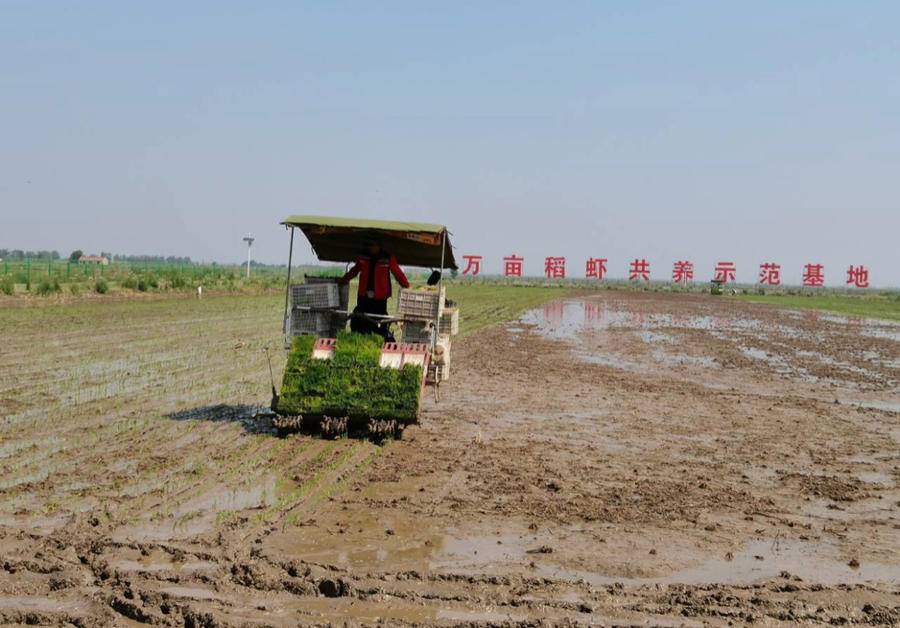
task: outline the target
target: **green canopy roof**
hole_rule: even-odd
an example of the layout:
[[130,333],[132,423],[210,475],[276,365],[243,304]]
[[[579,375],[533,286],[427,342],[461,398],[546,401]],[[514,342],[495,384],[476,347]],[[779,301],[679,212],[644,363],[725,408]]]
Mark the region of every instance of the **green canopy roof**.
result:
[[318,258],[323,261],[352,262],[365,252],[367,242],[372,239],[380,241],[386,250],[395,256],[401,265],[428,267],[441,267],[442,241],[446,237],[443,267],[453,269],[457,268],[449,238],[449,233],[445,226],[425,223],[297,215],[286,218],[282,223],[287,226],[300,228],[311,244]]

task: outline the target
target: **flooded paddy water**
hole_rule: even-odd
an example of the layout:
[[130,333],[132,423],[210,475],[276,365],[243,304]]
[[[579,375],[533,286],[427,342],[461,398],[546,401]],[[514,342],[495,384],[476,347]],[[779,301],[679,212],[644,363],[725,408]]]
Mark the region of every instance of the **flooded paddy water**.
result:
[[[261,348],[278,342],[278,303],[236,299],[147,312],[147,324],[123,327],[114,313],[94,319],[99,335],[91,340],[62,329],[47,355],[34,356],[25,387],[2,380],[0,438],[0,618],[2,622],[113,625],[505,624],[691,624],[900,623],[900,325],[773,308],[710,296],[600,291],[584,297],[554,301],[511,322],[470,335],[454,346],[454,373],[438,404],[428,396],[423,421],[384,446],[356,440],[327,441],[306,436],[278,439],[255,411],[267,401],[268,376]],[[26,324],[11,342],[9,355],[27,356],[46,330]],[[70,380],[48,375],[61,357],[78,357]]]

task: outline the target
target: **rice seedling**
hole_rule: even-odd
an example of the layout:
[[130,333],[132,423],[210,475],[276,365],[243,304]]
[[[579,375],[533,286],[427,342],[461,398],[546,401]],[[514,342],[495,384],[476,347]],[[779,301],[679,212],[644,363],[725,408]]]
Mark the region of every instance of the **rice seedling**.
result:
[[285,371],[277,412],[286,415],[324,416],[347,416],[353,419],[394,419],[406,423],[415,421],[418,413],[422,372],[421,366],[409,364],[400,369],[380,368],[379,363],[383,339],[379,336],[343,332],[338,335],[334,358],[330,360],[312,359],[313,337],[299,337],[294,340]]

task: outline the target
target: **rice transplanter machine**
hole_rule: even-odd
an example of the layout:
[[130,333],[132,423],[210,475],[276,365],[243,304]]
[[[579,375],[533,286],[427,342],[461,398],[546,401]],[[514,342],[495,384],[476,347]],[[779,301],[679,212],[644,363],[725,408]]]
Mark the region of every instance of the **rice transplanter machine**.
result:
[[[383,343],[377,367],[383,369],[401,369],[409,363],[421,367],[422,377],[418,392],[420,402],[426,385],[433,386],[436,401],[440,395],[440,383],[450,378],[451,339],[459,331],[459,309],[447,299],[442,277],[445,269],[457,269],[447,227],[434,224],[311,216],[290,216],[281,223],[290,231],[288,274],[284,308],[283,327],[286,348],[290,349],[299,336],[315,336],[310,358],[317,360],[333,360],[339,336],[353,316],[363,316],[385,325],[399,324],[401,341]],[[318,260],[351,264],[365,250],[367,242],[378,241],[402,266],[432,269],[428,285],[399,290],[396,313],[382,316],[352,312],[349,285],[340,285],[336,276],[305,276],[303,282],[292,283],[292,269],[294,234],[299,229],[306,236]],[[273,393],[274,424],[282,431],[310,427],[310,422],[318,423],[324,433],[330,430],[345,431],[352,416],[287,416],[278,409],[278,396]],[[403,427],[387,420],[374,427],[390,431]],[[343,414],[332,409],[331,414]]]

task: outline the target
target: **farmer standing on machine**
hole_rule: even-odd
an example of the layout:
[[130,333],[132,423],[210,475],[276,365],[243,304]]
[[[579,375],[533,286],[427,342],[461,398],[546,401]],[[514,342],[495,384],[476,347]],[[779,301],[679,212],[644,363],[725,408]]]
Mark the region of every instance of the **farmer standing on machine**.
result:
[[389,326],[364,315],[388,316],[387,301],[392,295],[391,274],[395,277],[402,287],[409,288],[409,282],[394,256],[384,251],[380,242],[372,240],[368,243],[366,253],[358,258],[354,265],[340,280],[340,284],[346,284],[359,274],[358,298],[350,322],[351,331],[359,333],[376,333],[381,335],[387,340],[391,339]]

